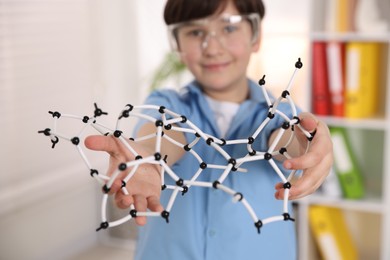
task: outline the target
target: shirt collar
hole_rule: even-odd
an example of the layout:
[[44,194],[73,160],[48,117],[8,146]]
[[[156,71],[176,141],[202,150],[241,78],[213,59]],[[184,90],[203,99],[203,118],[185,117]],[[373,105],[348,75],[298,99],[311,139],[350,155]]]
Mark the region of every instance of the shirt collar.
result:
[[[241,125],[243,121],[257,113],[257,109],[260,104],[266,103],[266,99],[261,89],[258,84],[253,81],[248,79],[249,90],[250,94],[248,99],[241,103],[239,108],[234,119],[235,120],[235,124],[231,126],[227,134],[228,135],[233,132]],[[185,92],[181,94],[187,93],[190,97],[195,99],[198,104],[198,108],[202,111],[202,113],[212,126],[214,130],[215,134],[219,135],[219,130],[217,126],[211,109],[205,97],[200,85],[197,81],[193,81],[181,90]]]
[[[261,90],[259,85],[253,81],[249,79],[248,78],[249,92],[250,94],[248,99],[243,102],[244,103],[247,101],[252,101],[256,103],[259,103],[266,102],[264,95]],[[201,88],[201,85],[195,80],[188,84],[184,91],[188,92],[197,96],[201,96],[204,97],[204,94]]]

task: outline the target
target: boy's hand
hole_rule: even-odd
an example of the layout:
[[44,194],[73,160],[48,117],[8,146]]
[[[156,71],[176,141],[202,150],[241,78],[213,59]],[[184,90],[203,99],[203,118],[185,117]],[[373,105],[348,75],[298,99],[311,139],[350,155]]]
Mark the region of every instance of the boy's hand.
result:
[[[283,166],[287,169],[299,169],[303,170],[302,176],[294,182],[290,190],[289,199],[299,199],[312,193],[318,189],[329,173],[333,162],[333,146],[328,128],[324,123],[320,121],[311,113],[300,113],[300,122],[304,129],[305,129],[311,133],[315,132],[315,136],[311,142],[307,153],[295,158],[284,161]],[[296,130],[301,151],[305,151],[307,144],[307,138],[297,127]],[[278,199],[283,199],[284,192],[283,183],[278,183],[275,187],[276,191],[275,196]]]
[[[115,194],[115,202],[118,207],[124,209],[129,208],[131,204],[134,204],[136,210],[140,212],[144,212],[148,209],[156,212],[160,212],[164,209],[160,203],[161,185],[159,170],[159,166],[150,164],[142,164],[127,183],[126,188],[129,194],[125,195],[121,189],[122,179],[124,179],[127,173],[121,173],[111,186],[109,194]],[[118,139],[111,136],[90,136],[86,138],[85,143],[86,147],[92,150],[99,151],[105,151],[110,155],[109,166],[107,174],[109,177],[115,172],[119,164],[122,163],[134,160],[134,155],[128,151]],[[153,153],[149,153],[142,147],[133,142],[131,145],[141,156],[147,156]],[[135,217],[135,221],[138,225],[142,225],[146,224],[146,217]]]

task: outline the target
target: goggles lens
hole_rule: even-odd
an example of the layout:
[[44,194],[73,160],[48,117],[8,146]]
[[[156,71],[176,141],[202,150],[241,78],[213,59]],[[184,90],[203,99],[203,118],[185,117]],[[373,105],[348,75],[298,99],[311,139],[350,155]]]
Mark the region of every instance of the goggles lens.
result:
[[258,14],[254,13],[253,14],[243,15],[229,15],[225,14],[213,19],[204,19],[194,20],[177,24],[173,24],[168,26],[170,42],[173,50],[182,53],[187,53],[193,51],[198,51],[207,48],[210,40],[213,36],[223,48],[228,48],[242,43],[243,39],[248,39],[248,42],[252,43],[257,40],[259,33],[259,28],[260,18]]

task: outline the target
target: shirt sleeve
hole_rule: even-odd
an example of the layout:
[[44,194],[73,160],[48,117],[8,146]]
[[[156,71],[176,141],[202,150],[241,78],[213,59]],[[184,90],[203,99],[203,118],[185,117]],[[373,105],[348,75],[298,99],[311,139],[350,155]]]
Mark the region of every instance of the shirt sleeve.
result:
[[[164,107],[177,113],[179,112],[179,105],[180,101],[179,99],[179,95],[176,91],[172,90],[159,90],[151,93],[147,98],[144,103],[144,105],[151,105],[155,106]],[[158,109],[143,109],[142,114],[157,119],[155,120],[161,119],[161,114]],[[140,128],[146,123],[151,121],[144,118],[139,118],[135,126],[133,131],[133,135],[136,136]]]

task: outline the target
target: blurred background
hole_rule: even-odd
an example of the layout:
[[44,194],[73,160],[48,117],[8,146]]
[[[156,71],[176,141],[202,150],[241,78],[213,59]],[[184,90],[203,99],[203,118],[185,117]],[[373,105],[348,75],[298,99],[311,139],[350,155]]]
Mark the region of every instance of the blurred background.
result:
[[[2,168],[0,172],[0,259],[9,260],[42,259],[90,259],[114,258],[113,250],[119,259],[130,259],[134,245],[135,229],[131,224],[109,230],[94,232],[100,223],[100,207],[101,197],[100,186],[89,176],[89,172],[74,146],[61,141],[52,150],[50,139],[37,131],[53,127],[53,118],[47,111],[56,111],[83,116],[93,114],[94,102],[110,114],[104,119],[109,126],[123,107],[129,103],[140,104],[149,92],[152,79],[169,50],[162,12],[165,1],[159,0],[27,0],[0,0],[0,164]],[[295,60],[300,56],[304,63],[308,55],[309,0],[284,1],[280,0],[265,0],[267,11],[263,27],[263,38],[261,51],[253,57],[249,71],[250,76],[256,79],[267,73],[267,85],[276,92],[286,86],[294,69]],[[304,90],[308,71],[302,70],[298,75],[294,89],[294,97],[303,108],[307,107]],[[91,163],[104,172],[107,156],[91,154]],[[79,122],[73,121],[61,126],[66,134],[78,133]],[[177,80],[169,81],[164,84],[174,88],[190,79],[188,75]]]

